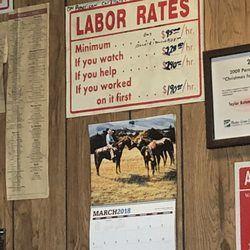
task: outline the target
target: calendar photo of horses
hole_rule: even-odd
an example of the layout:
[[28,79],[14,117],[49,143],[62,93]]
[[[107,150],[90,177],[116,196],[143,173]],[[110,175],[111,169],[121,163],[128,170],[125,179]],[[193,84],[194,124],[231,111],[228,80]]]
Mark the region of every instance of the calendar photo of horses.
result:
[[161,199],[176,199],[177,189],[176,147],[176,117],[172,114],[140,119],[111,122],[89,125],[90,152],[91,166],[91,205],[114,204],[132,202],[160,200]]

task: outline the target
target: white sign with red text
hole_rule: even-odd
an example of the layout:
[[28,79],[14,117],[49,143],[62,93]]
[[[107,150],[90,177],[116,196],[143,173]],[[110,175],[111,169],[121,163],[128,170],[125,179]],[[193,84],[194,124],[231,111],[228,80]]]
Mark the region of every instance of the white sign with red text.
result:
[[6,13],[12,11],[13,9],[13,0],[0,0],[0,14]]
[[203,45],[202,18],[202,0],[175,0],[155,1],[135,0],[125,1],[106,1],[70,6],[66,7],[67,83],[67,117],[73,117],[128,110],[149,107],[154,107],[199,101],[203,101],[202,66],[201,56]]
[[250,208],[250,162],[242,162],[238,163],[235,163],[235,199],[236,221],[236,244],[237,250],[249,250],[250,248],[250,212],[249,214]]

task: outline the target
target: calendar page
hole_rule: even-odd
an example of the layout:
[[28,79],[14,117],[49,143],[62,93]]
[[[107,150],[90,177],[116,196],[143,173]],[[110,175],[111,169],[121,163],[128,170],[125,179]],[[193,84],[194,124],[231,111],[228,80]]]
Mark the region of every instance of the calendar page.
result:
[[131,203],[119,205],[93,206],[91,208],[90,233],[90,250],[157,250],[176,250],[176,200],[164,200],[164,201],[143,203]]

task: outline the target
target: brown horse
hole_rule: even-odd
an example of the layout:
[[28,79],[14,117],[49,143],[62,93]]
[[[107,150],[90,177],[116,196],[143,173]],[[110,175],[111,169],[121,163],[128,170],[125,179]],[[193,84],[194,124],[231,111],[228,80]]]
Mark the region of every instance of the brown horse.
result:
[[[137,147],[141,152],[144,158],[145,166],[147,169],[148,167],[148,163],[150,160],[149,156],[145,157],[145,153],[151,154],[153,157],[153,159],[151,159],[151,165],[154,164],[155,166],[158,165],[158,171],[160,167],[160,160],[162,156],[162,158],[164,163],[164,167],[166,165],[167,157],[167,153],[169,154],[171,162],[171,166],[174,162],[174,150],[173,143],[167,138],[163,138],[159,140],[152,140],[154,141],[144,138],[140,138],[137,143]],[[155,146],[155,148],[150,151],[148,145],[153,142]]]
[[156,160],[154,156],[153,160],[150,153],[150,150],[148,146],[141,146],[143,147],[138,146],[137,148],[139,149],[143,157],[146,169],[147,169],[147,174],[149,177],[149,161],[151,164],[152,175],[156,174],[155,173],[156,165]]
[[132,143],[132,148],[136,147],[140,152],[143,157],[144,162],[145,166],[146,170],[147,168],[147,174],[149,178],[149,163],[151,163],[152,176],[153,175],[154,175],[156,167],[156,159],[154,155],[152,159],[149,147],[148,146],[147,147],[148,143],[145,143],[143,139],[142,141],[141,138],[135,142],[134,140]]
[[[115,159],[114,157],[114,161],[116,164],[116,172],[118,175],[118,169],[121,174],[120,162],[124,147],[127,146],[130,150],[132,146],[132,142],[130,138],[131,137],[125,136],[123,137],[113,144]],[[102,160],[105,159],[112,160],[111,157],[110,150],[112,150],[110,147],[106,146],[104,146],[94,151],[94,157],[97,174],[97,175],[101,175],[99,174],[99,170]]]
[[167,152],[170,158],[170,165],[174,164],[175,163],[174,152],[174,148],[173,144],[169,138],[163,137],[165,138],[163,138],[159,140],[155,140],[155,142],[158,148],[155,150],[159,150],[158,151],[160,155],[162,151],[164,166],[166,165],[167,157]]

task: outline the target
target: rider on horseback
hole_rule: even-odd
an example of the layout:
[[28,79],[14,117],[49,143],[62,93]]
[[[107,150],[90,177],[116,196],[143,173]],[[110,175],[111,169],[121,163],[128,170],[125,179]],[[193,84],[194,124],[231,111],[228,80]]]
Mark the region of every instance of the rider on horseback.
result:
[[107,146],[110,150],[110,152],[111,160],[115,161],[115,153],[116,149],[117,148],[113,147],[113,143],[114,145],[115,141],[112,135],[113,135],[114,131],[113,132],[110,128],[107,132],[106,138],[106,142]]

